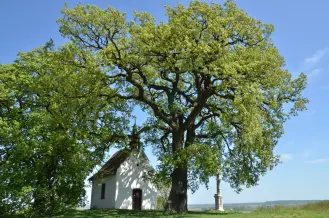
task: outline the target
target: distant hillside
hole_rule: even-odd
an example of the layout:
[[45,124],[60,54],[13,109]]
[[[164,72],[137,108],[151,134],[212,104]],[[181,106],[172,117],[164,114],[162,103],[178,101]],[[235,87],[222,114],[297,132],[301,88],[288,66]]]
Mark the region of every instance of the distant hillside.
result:
[[[277,205],[281,206],[285,206],[289,207],[306,205],[307,204],[320,202],[323,200],[279,200],[275,201],[258,202],[246,203],[224,203],[224,209],[227,210],[234,209],[232,210],[247,211],[252,211],[260,207],[273,207]],[[212,209],[215,207],[214,204],[190,204],[189,206],[188,204],[188,209],[193,211],[206,210]]]
[[[260,207],[270,207],[278,205],[283,206],[291,207],[296,206],[300,206],[308,204],[317,203],[322,201],[324,200],[279,200],[275,201],[258,202],[242,203],[224,203],[224,209],[227,210],[231,209],[235,210],[246,211],[251,211],[256,209]],[[189,210],[194,211],[207,210],[215,208],[215,204],[189,204],[188,207]],[[90,205],[89,204],[84,207],[78,209],[89,209]]]
[[275,205],[292,206],[302,205],[312,203],[316,203],[324,200],[278,200],[276,201],[267,201],[263,203],[263,205],[270,206]]

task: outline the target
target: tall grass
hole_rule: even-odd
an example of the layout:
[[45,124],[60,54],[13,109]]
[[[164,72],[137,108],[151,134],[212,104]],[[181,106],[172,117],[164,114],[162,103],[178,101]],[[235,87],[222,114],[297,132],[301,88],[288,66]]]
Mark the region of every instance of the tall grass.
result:
[[318,203],[312,203],[301,206],[301,209],[308,210],[317,211],[321,211],[328,210],[329,212],[329,200],[325,200],[327,201],[316,202]]

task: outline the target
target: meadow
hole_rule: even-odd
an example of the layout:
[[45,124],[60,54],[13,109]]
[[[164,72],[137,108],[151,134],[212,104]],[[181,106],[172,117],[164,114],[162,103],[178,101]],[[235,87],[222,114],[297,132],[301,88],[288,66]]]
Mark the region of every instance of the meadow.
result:
[[228,218],[292,218],[312,218],[329,217],[329,201],[324,201],[322,202],[314,203],[301,206],[293,207],[278,206],[272,207],[262,207],[258,209],[248,213],[244,213],[239,211],[227,211],[223,212],[209,211],[202,211],[198,212],[196,211],[185,213],[180,214],[170,213],[164,213],[160,211],[140,211],[118,210],[78,210],[69,212],[51,217],[60,218],[120,218],[128,218],[132,217],[145,218],[157,217],[162,218],[192,218],[196,217],[201,218],[215,218],[219,217]]

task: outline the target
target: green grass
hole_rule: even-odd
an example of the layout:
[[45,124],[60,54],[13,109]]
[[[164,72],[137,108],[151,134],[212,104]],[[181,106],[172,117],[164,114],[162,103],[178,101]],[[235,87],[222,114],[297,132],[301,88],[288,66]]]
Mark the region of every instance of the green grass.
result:
[[153,217],[164,218],[213,218],[221,217],[226,218],[295,218],[310,218],[329,217],[329,201],[324,201],[326,202],[322,202],[291,208],[280,206],[269,208],[261,208],[254,211],[250,213],[232,212],[227,211],[223,212],[208,211],[200,212],[190,212],[181,214],[165,213],[158,211],[140,211],[118,210],[85,210],[68,212],[54,217],[55,218],[122,218],[132,218],[136,217],[141,218],[149,218]]
[[[83,210],[85,211],[80,210],[82,211],[77,211],[71,212],[57,216],[54,217],[57,218],[120,218],[132,218],[136,217],[141,218],[143,217],[148,218],[154,217],[165,218],[182,218],[197,217],[206,218],[211,217],[215,218],[217,217],[221,217],[218,213],[210,212],[190,212],[181,214],[169,213],[165,213],[161,211],[142,211],[120,210]],[[224,212],[223,215],[225,215],[229,214],[228,212]]]

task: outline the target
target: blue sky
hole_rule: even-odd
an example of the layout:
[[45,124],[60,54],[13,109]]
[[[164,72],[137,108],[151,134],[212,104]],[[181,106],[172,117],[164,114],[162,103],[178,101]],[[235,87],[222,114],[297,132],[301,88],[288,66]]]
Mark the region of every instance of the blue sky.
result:
[[[272,37],[281,54],[285,57],[287,69],[295,76],[302,72],[306,73],[309,78],[307,87],[304,93],[309,99],[308,110],[301,113],[298,117],[294,117],[285,124],[285,134],[280,140],[275,150],[276,154],[281,154],[283,163],[262,177],[257,187],[246,189],[238,195],[225,183],[221,184],[225,203],[248,202],[257,202],[275,200],[329,199],[329,190],[327,184],[329,184],[329,134],[328,129],[329,117],[327,113],[329,104],[329,77],[328,73],[329,67],[329,32],[327,25],[329,18],[329,1],[325,0],[302,1],[294,0],[250,0],[246,1],[236,0],[237,4],[252,16],[264,22],[274,24],[275,31]],[[10,63],[15,59],[17,52],[28,51],[43,44],[51,38],[59,45],[64,42],[58,31],[56,20],[61,16],[60,11],[66,1],[72,7],[80,1],[72,0],[68,1],[60,0],[55,1],[33,0],[26,1],[20,0],[0,1],[0,24],[1,28],[0,41],[0,63]],[[150,12],[159,20],[165,20],[164,11],[164,5],[175,5],[178,1],[150,0],[140,0],[136,1],[130,0],[80,0],[84,4],[93,4],[103,8],[110,5],[127,13],[130,18],[133,10]],[[215,182],[212,178],[209,190],[203,187],[193,195],[189,194],[189,204],[214,203]],[[151,149],[147,149],[147,153],[153,165],[157,164],[156,160],[152,155]],[[181,3],[188,4],[188,1],[180,0]],[[142,113],[138,120],[143,121]],[[220,3],[224,1],[214,1]]]

